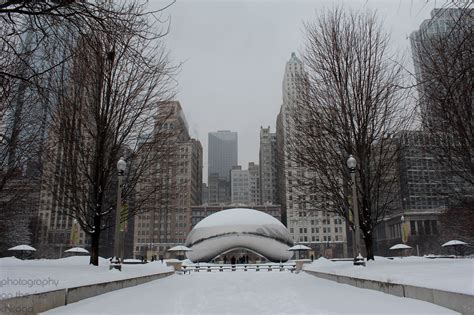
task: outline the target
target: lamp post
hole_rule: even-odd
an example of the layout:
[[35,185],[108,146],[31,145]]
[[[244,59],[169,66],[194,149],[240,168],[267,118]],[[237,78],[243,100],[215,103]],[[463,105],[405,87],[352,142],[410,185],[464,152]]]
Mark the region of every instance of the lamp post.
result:
[[357,160],[351,154],[347,160],[347,166],[349,169],[351,175],[352,187],[352,203],[354,215],[354,236],[355,240],[354,261],[354,265],[359,265],[360,248],[359,243],[360,239],[359,220],[359,216],[357,196],[356,183],[355,173],[357,165]]
[[127,166],[125,161],[122,156],[117,163],[118,178],[117,195],[117,202],[115,224],[114,251],[114,256],[112,260],[111,268],[115,268],[121,271],[121,262],[122,264],[121,257],[123,260],[122,253],[122,247],[123,245],[121,241],[122,240],[120,228],[121,222],[122,194],[122,184],[125,171]]
[[402,243],[404,244],[406,243],[404,235],[404,227],[405,219],[403,215],[402,214],[400,221],[401,219],[401,235]]

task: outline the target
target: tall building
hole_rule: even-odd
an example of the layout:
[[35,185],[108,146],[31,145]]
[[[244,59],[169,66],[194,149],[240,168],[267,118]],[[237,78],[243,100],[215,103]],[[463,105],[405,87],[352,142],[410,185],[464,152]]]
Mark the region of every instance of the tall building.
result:
[[330,205],[322,202],[319,207],[314,207],[314,200],[309,199],[315,197],[300,189],[299,181],[302,176],[310,176],[307,170],[291,160],[291,149],[289,144],[294,134],[294,123],[292,119],[292,112],[297,108],[297,78],[305,74],[303,64],[293,52],[290,59],[286,64],[283,82],[283,103],[277,118],[276,147],[276,160],[278,176],[277,184],[279,201],[282,209],[282,220],[287,226],[294,241],[298,243],[303,243],[309,246],[319,254],[331,257],[347,255],[346,222],[340,217],[327,210]]
[[[77,246],[90,247],[90,237],[80,227],[76,218],[87,211],[87,197],[83,196],[90,190],[90,182],[86,179],[84,174],[74,169],[82,166],[86,161],[78,159],[85,158],[69,148],[71,144],[67,141],[61,141],[54,126],[49,134],[43,166],[43,174],[38,186],[39,194],[39,203],[37,209],[35,228],[35,242],[43,257],[63,257],[65,248]],[[106,188],[103,195],[102,204],[103,209],[110,209],[109,213],[102,218],[101,225],[106,228],[101,230],[99,245],[99,252],[101,256],[112,257],[115,239],[114,231],[118,178],[116,172],[110,176],[110,183]],[[127,230],[124,235],[124,257],[130,257],[132,253],[133,241],[133,217],[127,221]],[[130,149],[122,148],[121,155],[127,160],[132,153]],[[133,206],[134,195],[132,191],[127,197],[126,204]],[[71,183],[71,173],[75,174],[77,182]],[[83,191],[76,191],[80,185]],[[70,215],[74,212],[75,218]],[[86,219],[91,217],[85,214]]]
[[259,154],[260,176],[260,186],[261,204],[267,203],[278,204],[278,193],[277,168],[276,133],[270,133],[270,127],[266,128],[261,127],[260,132],[260,147]]
[[215,173],[219,175],[220,178],[224,178],[230,181],[230,172],[233,166],[238,165],[238,137],[237,132],[233,132],[228,130],[223,130],[215,132],[210,132],[208,136],[208,175]]
[[[436,147],[436,142],[428,133],[421,131],[404,131],[394,137],[399,153],[398,164],[394,165],[393,180],[398,181],[393,190],[396,202],[376,229],[375,248],[378,255],[390,255],[389,247],[402,241],[416,249],[421,255],[439,252],[439,218],[449,205],[450,193],[449,186],[452,179],[449,175],[449,171],[441,167],[430,151],[429,147]],[[401,238],[404,232],[404,239]]]
[[[77,195],[70,182],[71,178],[69,172],[77,172],[74,168],[79,167],[80,163],[75,163],[78,159],[78,152],[71,150],[71,146],[75,144],[63,140],[56,126],[52,126],[50,130],[45,152],[41,182],[40,187],[40,201],[39,205],[36,238],[37,245],[41,251],[43,257],[61,257],[65,249],[72,244],[71,235],[75,221],[68,213],[84,206],[80,204],[77,208],[74,200],[81,200],[84,204],[84,198],[80,191]],[[90,238],[83,230],[79,230],[74,238],[74,245],[85,247],[90,246]],[[84,188],[86,192],[89,186],[87,180],[82,177],[74,180],[82,181]],[[75,123],[78,128],[86,128],[77,121]],[[112,195],[117,192],[114,191],[105,193],[106,196]]]
[[209,204],[227,204],[231,202],[231,187],[230,178],[232,167],[238,164],[238,138],[237,133],[227,130],[223,130],[215,132],[210,132],[208,136],[208,174],[209,196]]
[[[439,36],[443,36],[447,33],[453,31],[454,24],[464,23],[467,18],[471,20],[468,25],[472,26],[472,13],[466,12],[473,12],[471,8],[438,8],[432,10],[430,18],[423,21],[418,30],[414,31],[410,36],[411,47],[416,77],[420,95],[424,95],[424,89],[427,85],[419,83],[430,81],[430,90],[434,84],[438,84],[438,89],[445,89],[442,84],[433,79],[433,75],[427,72],[426,67],[423,67],[421,60],[429,60],[436,56],[435,46],[433,48],[431,40]],[[437,124],[436,120],[437,116],[436,112],[440,110],[436,106],[433,102],[422,100],[421,105],[421,114],[424,126],[428,126],[432,124]],[[424,55],[429,53],[429,57]],[[460,31],[455,29],[454,31]]]
[[[420,101],[420,110],[422,126],[422,131],[405,131],[398,135],[400,150],[399,163],[398,167],[400,207],[389,214],[377,230],[377,245],[382,255],[385,246],[401,241],[401,231],[403,226],[405,241],[422,254],[435,253],[439,251],[438,245],[439,221],[442,213],[449,208],[456,207],[460,200],[474,198],[474,186],[464,177],[472,168],[472,154],[469,150],[469,128],[473,124],[465,110],[473,105],[469,94],[471,86],[465,81],[464,76],[469,77],[466,66],[472,58],[470,53],[472,45],[468,38],[472,37],[472,8],[466,6],[462,8],[448,8],[432,9],[430,18],[423,21],[417,30],[410,35],[411,45]],[[402,215],[405,222],[401,223]]]
[[260,189],[260,169],[259,165],[254,163],[255,162],[249,162],[248,166],[249,178],[249,201],[249,205],[256,205],[261,204]]
[[150,168],[142,177],[137,185],[137,196],[142,197],[150,192],[154,192],[142,205],[143,211],[135,217],[134,228],[134,257],[155,255],[160,256],[166,256],[169,248],[176,245],[184,243],[185,239],[190,227],[190,206],[202,204],[202,147],[199,141],[189,137],[188,126],[179,101],[160,104],[160,112],[158,116],[166,117],[166,123],[157,125],[158,130],[154,131],[154,137],[163,137],[163,130],[165,130],[165,141],[159,141],[153,140],[142,145],[149,146],[158,152],[155,166]]

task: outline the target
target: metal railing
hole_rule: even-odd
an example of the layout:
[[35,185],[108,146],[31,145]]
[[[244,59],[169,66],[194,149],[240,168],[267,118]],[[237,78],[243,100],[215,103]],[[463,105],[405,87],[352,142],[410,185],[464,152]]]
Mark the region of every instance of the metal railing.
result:
[[287,271],[294,272],[296,269],[296,264],[292,263],[288,264],[289,263],[261,264],[208,264],[199,263],[195,264],[187,264],[182,266],[183,273],[200,272],[208,272],[241,271]]

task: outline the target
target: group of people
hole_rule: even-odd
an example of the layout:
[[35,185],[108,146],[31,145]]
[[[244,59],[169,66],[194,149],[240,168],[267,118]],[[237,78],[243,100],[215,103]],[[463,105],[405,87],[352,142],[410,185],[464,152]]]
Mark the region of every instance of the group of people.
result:
[[[248,264],[249,262],[249,256],[247,255],[243,255],[245,256],[239,256],[241,257],[237,258],[234,256],[231,257],[230,262],[233,265],[237,264],[235,263],[242,264]],[[228,259],[227,256],[224,256],[223,259],[224,264],[226,264],[228,263]]]
[[[146,256],[140,256],[141,262],[144,263],[148,262]],[[152,263],[153,261],[157,261],[158,260],[158,256],[156,255],[152,255],[151,259]],[[162,264],[163,262],[163,257],[161,256],[160,255],[159,259],[161,262]]]

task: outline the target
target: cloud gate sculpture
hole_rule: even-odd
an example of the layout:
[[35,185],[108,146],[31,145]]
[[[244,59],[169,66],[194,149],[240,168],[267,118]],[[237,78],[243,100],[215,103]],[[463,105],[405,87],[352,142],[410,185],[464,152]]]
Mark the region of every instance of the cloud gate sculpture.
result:
[[294,244],[286,227],[279,221],[275,218],[263,212],[251,209],[239,208],[220,211],[211,215],[202,220],[195,226],[186,239],[186,245],[193,250],[185,254],[192,262],[208,262],[221,254],[234,249],[242,248],[257,253],[270,261],[276,262],[287,261],[293,254],[287,250]]

